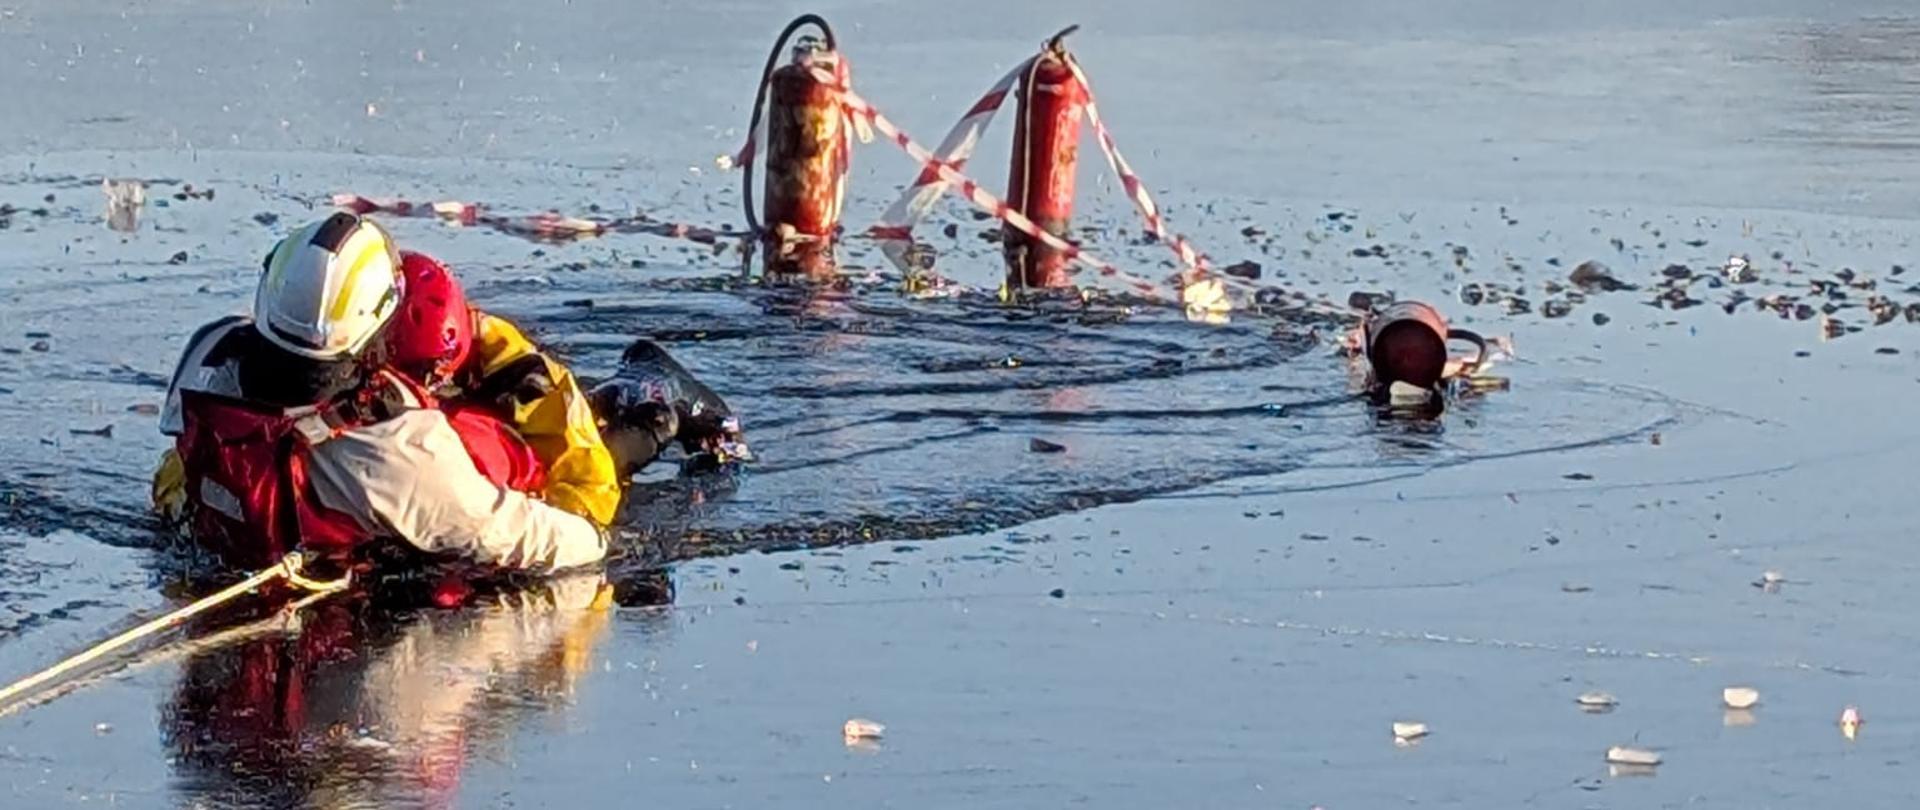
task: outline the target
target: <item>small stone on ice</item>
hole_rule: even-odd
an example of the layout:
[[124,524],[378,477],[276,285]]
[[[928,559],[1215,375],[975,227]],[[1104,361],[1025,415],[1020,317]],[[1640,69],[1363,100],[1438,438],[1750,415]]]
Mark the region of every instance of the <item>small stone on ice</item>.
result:
[[1591,691],[1579,695],[1576,699],[1577,704],[1588,709],[1610,709],[1618,704],[1617,698],[1609,693],[1601,691]]
[[846,741],[854,741],[880,738],[884,736],[885,725],[871,720],[860,718],[855,718],[847,720],[842,731]]
[[1662,763],[1662,757],[1656,752],[1644,749],[1622,746],[1615,746],[1608,749],[1606,761],[1613,764],[1647,766],[1656,766]]
[[1743,687],[1728,687],[1723,690],[1723,702],[1727,708],[1736,709],[1747,709],[1756,705],[1759,699],[1759,692],[1753,688]]

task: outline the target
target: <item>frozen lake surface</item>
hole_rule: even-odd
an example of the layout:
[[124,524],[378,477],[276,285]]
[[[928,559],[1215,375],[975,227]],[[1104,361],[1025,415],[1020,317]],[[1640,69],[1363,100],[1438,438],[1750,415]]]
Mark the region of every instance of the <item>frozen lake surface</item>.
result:
[[[1908,463],[1917,450],[1914,227],[1920,18],[1900,3],[1775,0],[1551,8],[1531,2],[827,3],[863,95],[928,143],[993,80],[1065,23],[1116,135],[1179,229],[1220,262],[1258,261],[1270,282],[1339,300],[1360,289],[1438,301],[1462,325],[1515,340],[1512,388],[1460,403],[1435,423],[1381,422],[1347,394],[1347,370],[1324,326],[1264,316],[1204,327],[1165,311],[1008,312],[979,298],[912,300],[868,243],[849,244],[847,290],[812,292],[740,282],[738,257],[697,243],[631,234],[553,245],[413,218],[392,221],[400,239],[456,263],[480,304],[518,319],[592,375],[607,374],[630,337],[660,338],[741,410],[763,462],[733,482],[648,489],[626,541],[682,560],[662,578],[629,564],[440,612],[340,603],[175,647],[57,702],[0,718],[0,804],[10,807],[530,806],[639,798],[667,806],[1789,807],[1910,805],[1920,722]],[[737,180],[712,162],[738,145],[766,44],[792,10],[768,3],[0,2],[0,300],[0,679],[11,680],[84,645],[131,612],[165,606],[174,573],[143,523],[147,473],[163,444],[150,413],[186,333],[248,303],[260,254],[332,193],[476,201],[508,211],[644,212],[664,221],[739,226]],[[1092,151],[1085,151],[1081,218],[1089,248],[1156,278],[1170,271]],[[929,228],[943,274],[990,292],[1000,265],[985,225],[955,207]],[[914,167],[877,143],[857,150],[847,224],[863,229]],[[106,229],[101,177],[145,178],[150,200],[134,233]],[[1650,777],[1607,768],[1611,745],[1655,748],[1667,760]],[[1568,275],[1591,259],[1634,289],[1583,293]],[[1008,135],[1004,117],[973,165],[997,189]],[[884,739],[850,747],[838,731],[851,716],[886,723]],[[1760,690],[1750,713],[1722,711],[1723,686]],[[1583,714],[1573,698],[1597,689],[1620,698],[1613,712]],[[1735,253],[1752,259],[1756,280],[1732,284],[1719,269]],[[1426,722],[1430,737],[1396,746],[1393,721]],[[1850,741],[1835,722],[1849,704],[1868,720]],[[622,606],[583,611],[604,583]]]

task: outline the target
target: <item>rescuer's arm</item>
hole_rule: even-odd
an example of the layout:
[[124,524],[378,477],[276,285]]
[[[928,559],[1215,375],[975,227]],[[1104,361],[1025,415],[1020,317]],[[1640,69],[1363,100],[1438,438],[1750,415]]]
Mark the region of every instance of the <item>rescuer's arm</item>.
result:
[[539,351],[517,328],[503,319],[479,312],[472,365],[480,382],[475,391],[479,398],[502,401],[504,412],[547,467],[547,484],[543,496],[546,501],[604,526],[612,522],[622,493],[613,458],[606,447],[589,403],[568,368]]
[[323,504],[353,516],[377,530],[388,531],[426,552],[458,555],[483,564],[542,571],[589,564],[603,559],[608,548],[604,534],[588,519],[495,484],[478,472],[458,435],[438,409],[409,411],[393,419],[345,432],[310,448],[313,490]]

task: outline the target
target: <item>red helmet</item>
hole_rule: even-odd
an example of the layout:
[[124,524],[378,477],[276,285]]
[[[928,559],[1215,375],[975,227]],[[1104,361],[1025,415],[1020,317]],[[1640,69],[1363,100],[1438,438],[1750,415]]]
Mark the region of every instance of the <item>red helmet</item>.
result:
[[414,252],[401,252],[401,273],[404,279],[404,298],[385,334],[389,361],[394,367],[428,385],[437,385],[450,379],[465,364],[471,350],[474,328],[474,319],[460,283],[443,264],[429,256]]

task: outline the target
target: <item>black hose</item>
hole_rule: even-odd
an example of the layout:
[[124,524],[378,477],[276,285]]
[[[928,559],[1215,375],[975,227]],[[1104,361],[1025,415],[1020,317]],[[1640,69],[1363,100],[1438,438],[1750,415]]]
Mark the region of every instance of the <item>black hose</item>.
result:
[[[762,118],[772,74],[779,59],[793,34],[803,26],[812,25],[820,30],[828,51],[837,50],[837,42],[829,24],[817,14],[808,13],[795,18],[782,30],[767,58],[752,110],[748,132],[749,140],[755,136]],[[743,207],[750,235],[761,236],[762,227],[754,210],[753,181],[753,166],[763,158],[770,145],[762,143],[743,168]]]
[[1066,56],[1064,41],[1066,37],[1078,31],[1081,26],[1077,24],[1072,24],[1062,29],[1043,44],[1043,50],[1050,51],[1057,55]]
[[1461,340],[1474,344],[1478,351],[1471,363],[1467,364],[1463,370],[1466,374],[1477,370],[1485,361],[1489,350],[1487,342],[1483,337],[1474,332],[1465,329],[1451,328],[1446,335],[1448,341]]
[[[1029,211],[1032,194],[1031,159],[1033,153],[1031,115],[1034,84],[1041,58],[1037,56],[1029,59],[1029,68],[1021,78],[1015,126],[1021,131],[1018,137],[1026,147],[1019,157],[1021,186],[1018,199],[1012,201],[1022,213]],[[1023,234],[1006,241],[1021,291],[1027,290],[1027,267],[1036,262],[1037,240]],[[1014,192],[1010,186],[1009,195]]]

